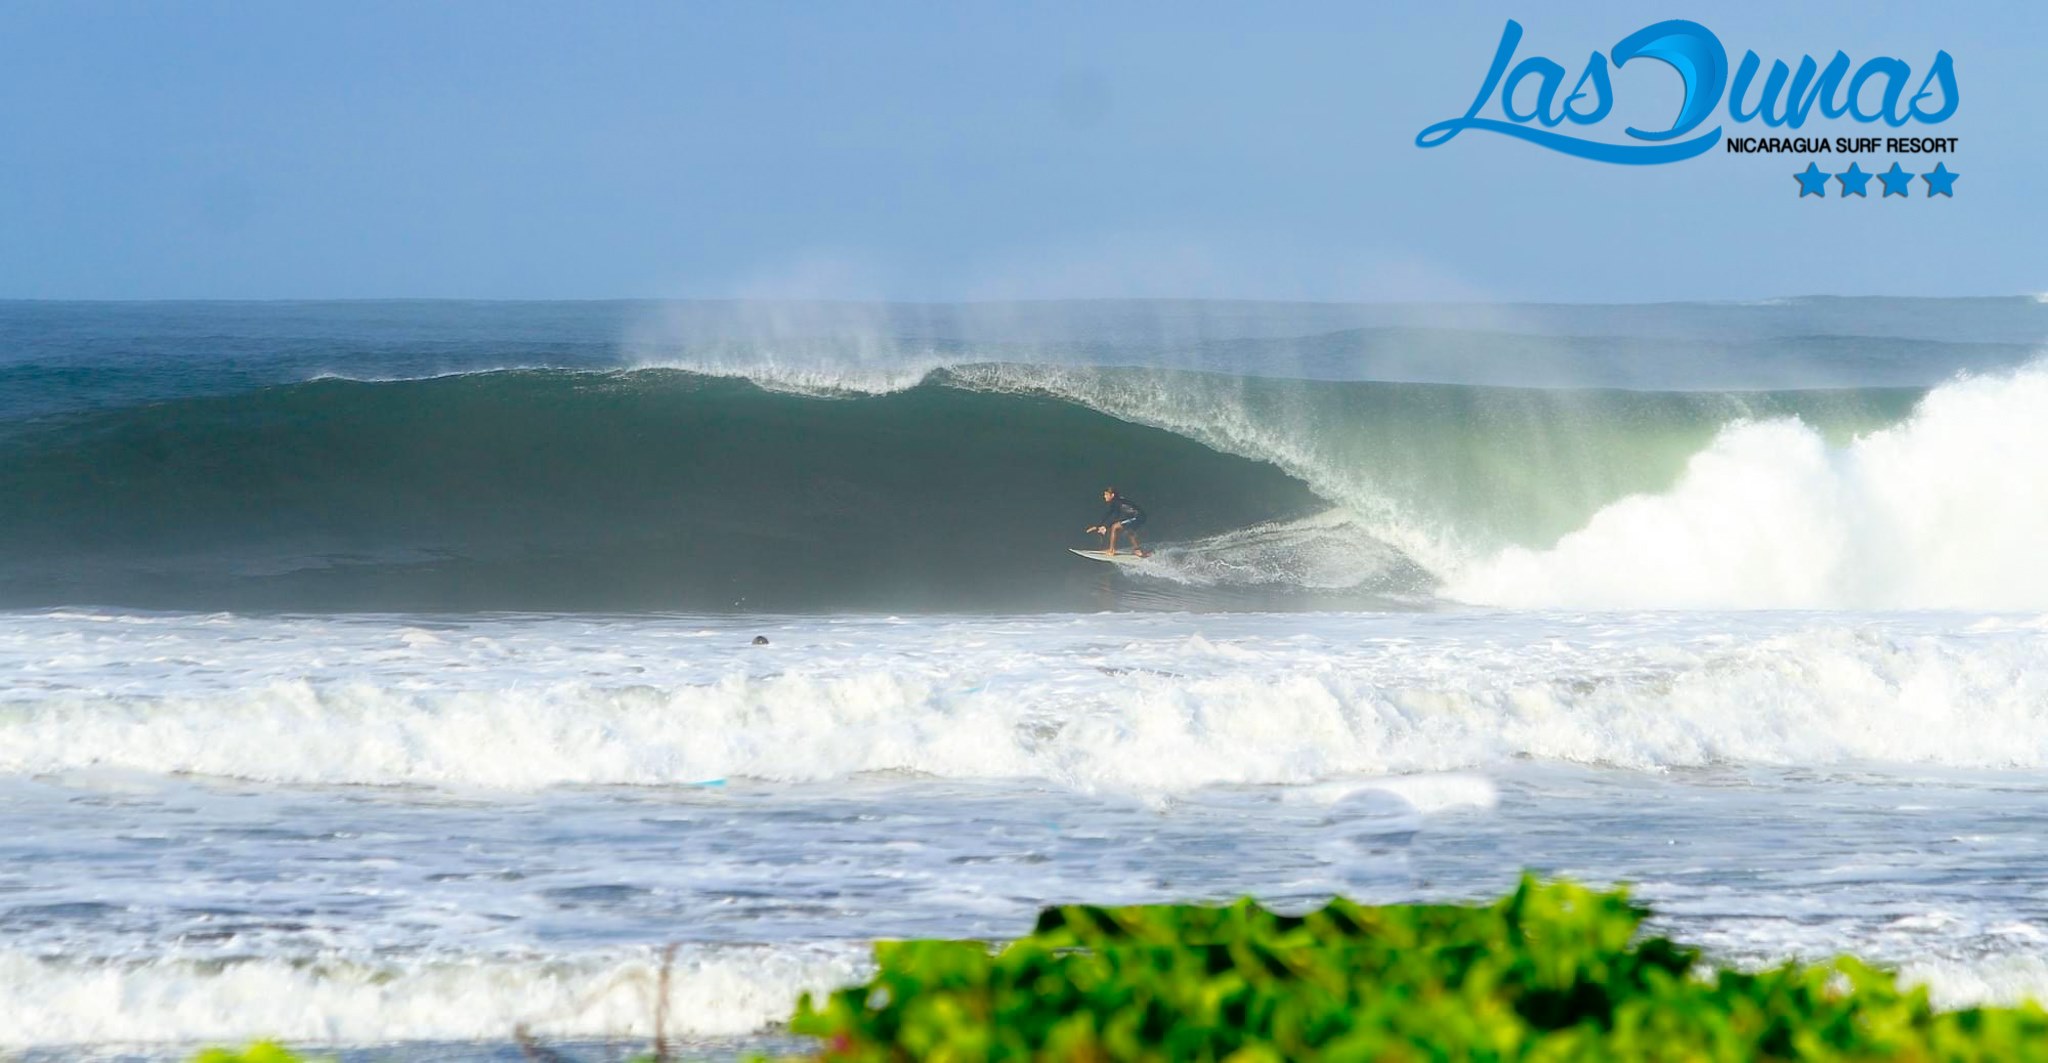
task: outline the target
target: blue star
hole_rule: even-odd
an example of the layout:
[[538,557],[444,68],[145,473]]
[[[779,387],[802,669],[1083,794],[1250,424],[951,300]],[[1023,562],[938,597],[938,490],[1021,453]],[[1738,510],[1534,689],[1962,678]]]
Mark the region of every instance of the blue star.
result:
[[1896,194],[1903,197],[1909,197],[1910,185],[1914,175],[1903,170],[1895,161],[1890,170],[1877,175],[1885,187],[1882,194],[1885,198]]
[[1843,197],[1854,195],[1867,198],[1867,185],[1874,175],[1860,170],[1858,165],[1854,161],[1848,170],[1835,175],[1841,184]]
[[1944,163],[1938,163],[1934,171],[1922,175],[1928,186],[1927,196],[1930,198],[1937,194],[1953,198],[1953,185],[1959,174],[1947,171]]
[[1820,170],[1816,163],[1810,162],[1806,171],[1794,175],[1800,184],[1800,198],[1812,195],[1825,198],[1825,188],[1830,175]]

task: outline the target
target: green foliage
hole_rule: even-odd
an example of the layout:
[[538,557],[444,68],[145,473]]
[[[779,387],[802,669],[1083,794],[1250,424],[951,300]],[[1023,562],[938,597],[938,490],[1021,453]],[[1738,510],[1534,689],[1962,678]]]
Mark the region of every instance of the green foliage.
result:
[[218,1048],[204,1050],[194,1058],[193,1063],[309,1063],[301,1057],[274,1043],[260,1041],[240,1051]]
[[1247,900],[1228,906],[1064,907],[1044,910],[1033,933],[996,952],[975,941],[914,941],[877,944],[878,971],[868,983],[800,1002],[792,1030],[824,1040],[817,1059],[837,1063],[1013,1061],[1538,1061],[2048,1061],[2048,1015],[2035,1005],[1936,1012],[1923,989],[1901,990],[1891,975],[1846,958],[1815,967],[1790,964],[1757,973],[1704,971],[1696,952],[1661,938],[1637,939],[1645,911],[1616,893],[1525,879],[1513,893],[1488,907],[1433,905],[1365,907],[1340,899],[1305,917],[1278,916]]

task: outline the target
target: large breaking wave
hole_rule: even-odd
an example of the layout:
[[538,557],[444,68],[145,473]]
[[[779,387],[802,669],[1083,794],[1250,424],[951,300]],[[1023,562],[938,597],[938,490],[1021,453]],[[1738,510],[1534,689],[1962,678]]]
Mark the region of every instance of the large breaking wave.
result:
[[[870,377],[679,369],[490,371],[381,382],[326,378],[16,420],[0,437],[0,607],[90,603],[178,608],[417,609],[954,610],[1418,605],[1442,600],[1518,606],[2033,607],[2048,605],[2048,566],[2036,564],[2030,536],[2048,521],[2046,370],[2028,367],[1927,388],[1670,392],[1293,380],[1173,370],[971,363]],[[1118,577],[1070,557],[1109,482],[1145,502],[1162,553],[1145,578]]]
[[2048,372],[2039,368],[1952,383],[1932,390],[1904,422],[1838,444],[1793,417],[1734,423],[1690,459],[1673,488],[1612,503],[1548,549],[1510,548],[1459,570],[1447,592],[1469,600],[1503,604],[1690,607],[2038,608],[2048,603],[2048,566],[2039,559],[2041,531],[2048,523]]

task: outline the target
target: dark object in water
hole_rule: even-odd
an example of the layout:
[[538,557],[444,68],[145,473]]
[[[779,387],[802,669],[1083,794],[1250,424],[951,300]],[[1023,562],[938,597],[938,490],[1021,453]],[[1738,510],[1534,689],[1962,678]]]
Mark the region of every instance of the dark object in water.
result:
[[764,646],[769,644],[769,640],[765,636],[757,635],[752,639],[752,644],[756,646]]

